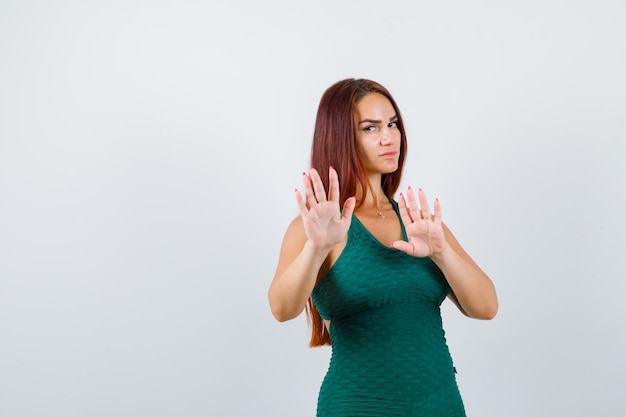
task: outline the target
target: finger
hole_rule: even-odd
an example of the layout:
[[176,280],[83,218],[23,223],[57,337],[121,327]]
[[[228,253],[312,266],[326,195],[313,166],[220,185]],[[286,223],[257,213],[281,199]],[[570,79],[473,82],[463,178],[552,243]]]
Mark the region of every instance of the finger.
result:
[[331,166],[329,169],[329,192],[328,199],[331,201],[339,201],[340,191],[338,177],[336,170]]
[[313,186],[314,194],[316,199],[318,203],[324,202],[327,200],[325,191],[324,186],[318,172],[313,167],[310,171],[310,176]]
[[419,188],[418,193],[419,201],[421,209],[421,214],[423,219],[431,219],[430,211],[428,202],[424,192],[423,189]]
[[438,198],[436,198],[434,202],[434,219],[435,223],[440,224],[441,224],[442,220],[442,215],[440,203]]
[[295,189],[295,193],[296,203],[299,210],[301,216],[305,216],[308,212],[307,206],[301,193],[298,189]]
[[307,203],[309,208],[313,206],[317,203],[317,201],[314,194],[312,182],[310,177],[304,171],[303,174],[303,183],[305,198],[305,203]]
[[341,217],[345,218],[349,221],[351,221],[352,217],[356,204],[356,198],[354,197],[350,197],[345,201]]
[[409,255],[413,255],[413,246],[407,242],[402,240],[400,240],[392,242],[391,247],[392,247],[405,253]]
[[419,204],[418,204],[413,190],[412,187],[408,187],[407,194],[408,199],[407,204],[409,212],[414,220],[414,221],[418,221],[421,218]]
[[401,192],[399,195],[399,203],[400,215],[404,224],[408,225],[414,222],[409,211],[404,195]]

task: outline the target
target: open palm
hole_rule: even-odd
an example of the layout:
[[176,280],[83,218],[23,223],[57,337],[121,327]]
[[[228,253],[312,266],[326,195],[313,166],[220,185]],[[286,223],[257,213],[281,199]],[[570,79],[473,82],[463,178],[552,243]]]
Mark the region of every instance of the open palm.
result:
[[445,236],[441,219],[441,208],[438,199],[435,200],[434,207],[434,216],[431,215],[427,199],[422,189],[418,190],[419,202],[419,206],[413,191],[410,186],[407,191],[407,200],[405,200],[404,195],[400,194],[399,204],[401,216],[405,226],[408,242],[402,240],[393,242],[393,247],[415,257],[426,257],[438,254],[444,250],[446,243]]
[[354,197],[348,198],[344,204],[343,214],[340,209],[339,200],[340,194],[338,177],[336,171],[331,167],[329,171],[329,191],[327,195],[318,172],[312,168],[309,175],[303,173],[304,196],[296,189],[296,200],[299,208],[307,238],[316,248],[330,248],[344,239],[349,228],[356,201]]

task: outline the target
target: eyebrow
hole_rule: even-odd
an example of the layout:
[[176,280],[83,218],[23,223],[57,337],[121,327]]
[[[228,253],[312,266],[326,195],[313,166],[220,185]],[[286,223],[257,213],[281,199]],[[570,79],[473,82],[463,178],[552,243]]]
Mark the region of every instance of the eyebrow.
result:
[[[383,122],[380,120],[369,119],[365,119],[361,121],[360,120],[359,124],[367,123],[378,124]],[[391,122],[399,119],[397,115],[395,115],[390,118],[389,117],[389,122]]]

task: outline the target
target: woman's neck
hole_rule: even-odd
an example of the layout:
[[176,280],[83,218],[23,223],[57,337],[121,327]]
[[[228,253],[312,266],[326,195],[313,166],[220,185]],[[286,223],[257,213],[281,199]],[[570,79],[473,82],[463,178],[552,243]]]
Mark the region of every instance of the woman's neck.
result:
[[393,208],[388,198],[385,194],[381,184],[381,177],[380,175],[375,179],[370,178],[370,183],[366,193],[363,193],[361,189],[357,194],[357,199],[360,203],[357,211],[363,214],[367,214],[372,217],[385,218],[385,212]]
[[380,208],[380,205],[387,202],[388,198],[386,196],[382,187],[382,177],[379,173],[377,175],[369,177],[368,189],[364,199],[362,205]]

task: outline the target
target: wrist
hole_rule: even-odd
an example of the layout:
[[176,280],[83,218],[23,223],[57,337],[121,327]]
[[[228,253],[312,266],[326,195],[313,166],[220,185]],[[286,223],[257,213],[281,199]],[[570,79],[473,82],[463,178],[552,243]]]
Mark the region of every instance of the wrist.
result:
[[449,244],[445,242],[441,249],[435,253],[431,254],[430,257],[436,264],[444,263],[447,258],[448,258],[452,251],[452,249]]
[[314,243],[310,240],[306,240],[304,247],[304,250],[310,253],[312,256],[326,258],[333,246],[332,245],[328,246],[321,245],[321,246]]

